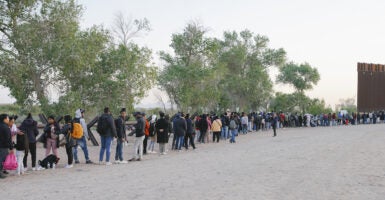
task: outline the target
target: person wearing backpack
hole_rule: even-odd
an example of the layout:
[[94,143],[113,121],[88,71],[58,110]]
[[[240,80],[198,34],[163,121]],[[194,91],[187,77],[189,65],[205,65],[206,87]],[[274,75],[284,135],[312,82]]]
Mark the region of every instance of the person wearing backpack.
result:
[[[75,161],[75,165],[80,163],[78,157],[78,147],[79,145],[84,153],[86,164],[90,164],[94,163],[90,160],[87,145],[87,141],[85,140],[89,138],[87,125],[85,121],[84,116],[85,110],[83,109],[77,109],[75,112],[75,117],[73,120],[74,125],[74,129],[73,132],[80,132],[78,137],[74,138],[76,142],[75,148],[74,146],[73,151],[73,157]],[[80,130],[79,123],[81,126],[81,131]]]
[[230,121],[229,130],[230,128],[231,136],[230,143],[236,143],[235,138],[237,130],[237,126],[238,127],[235,119],[234,116],[231,116]]
[[6,177],[3,172],[3,163],[9,153],[9,150],[12,149],[11,132],[11,130],[8,125],[9,123],[9,118],[8,114],[1,114],[0,117],[0,178],[2,179],[6,178]]
[[73,148],[75,144],[74,140],[71,135],[73,123],[72,125],[72,119],[70,115],[65,115],[64,118],[65,124],[62,129],[61,131],[61,135],[62,133],[66,139],[66,145],[65,143],[66,153],[68,158],[68,162],[65,168],[72,168],[73,166]]
[[53,153],[53,154],[58,157],[58,154],[57,149],[59,146],[59,141],[58,143],[59,138],[60,128],[59,124],[56,122],[54,116],[53,117],[52,115],[48,117],[48,124],[45,126],[44,131],[44,137],[46,137],[46,149],[45,156],[47,157],[50,153],[51,149]]
[[[117,137],[117,133],[113,117],[112,116],[108,107],[107,107],[105,108],[104,109],[104,114],[101,115],[98,121],[98,133],[100,134],[101,140],[101,146],[99,158],[99,164],[102,164],[104,155],[104,152],[106,152],[106,163],[105,163],[107,166],[112,164],[110,161],[111,147],[112,139]],[[99,124],[101,124],[100,128]]]
[[124,160],[123,159],[123,145],[126,140],[127,140],[126,135],[126,128],[125,124],[126,118],[126,109],[124,108],[122,108],[120,112],[120,116],[115,120],[115,124],[117,133],[117,143],[115,155],[115,163],[118,164],[127,164],[128,162]]

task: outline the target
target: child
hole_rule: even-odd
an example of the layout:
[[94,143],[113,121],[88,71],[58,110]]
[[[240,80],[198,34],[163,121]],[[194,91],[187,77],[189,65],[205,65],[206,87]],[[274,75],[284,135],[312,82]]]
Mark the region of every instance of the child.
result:
[[58,141],[59,137],[58,136],[60,133],[60,127],[56,121],[55,122],[54,116],[49,116],[48,119],[48,123],[44,129],[44,133],[46,138],[46,152],[45,156],[47,157],[52,149],[53,154],[58,157],[57,149],[58,147]]
[[13,136],[12,138],[16,138],[12,140],[15,144],[16,152],[17,164],[18,162],[17,173],[18,175],[23,174],[24,174],[24,169],[23,160],[25,153],[25,151],[28,151],[28,137],[25,136],[23,132],[19,130],[15,124],[15,120],[17,119],[17,116],[11,116],[9,121],[10,123],[9,125],[11,129],[11,132]]

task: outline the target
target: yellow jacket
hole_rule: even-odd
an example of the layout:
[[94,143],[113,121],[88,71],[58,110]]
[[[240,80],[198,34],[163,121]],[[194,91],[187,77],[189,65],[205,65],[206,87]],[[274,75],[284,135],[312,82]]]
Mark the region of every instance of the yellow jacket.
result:
[[220,132],[221,130],[222,124],[220,119],[215,119],[217,120],[214,120],[212,124],[212,129],[210,129],[214,132]]

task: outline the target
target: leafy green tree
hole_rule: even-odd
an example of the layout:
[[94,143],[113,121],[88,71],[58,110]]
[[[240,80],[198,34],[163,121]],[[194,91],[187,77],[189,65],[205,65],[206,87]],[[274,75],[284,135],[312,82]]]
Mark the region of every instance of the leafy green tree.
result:
[[293,62],[290,62],[279,68],[279,73],[277,77],[277,81],[284,84],[288,84],[294,87],[295,91],[293,94],[296,99],[296,105],[301,108],[301,110],[304,114],[307,110],[309,104],[310,106],[310,98],[307,97],[304,92],[306,90],[312,89],[314,85],[316,85],[320,79],[320,76],[317,69],[312,67],[307,63],[301,64],[297,64]]
[[58,87],[62,86],[63,79],[61,69],[66,67],[62,59],[69,59],[78,57],[78,52],[72,51],[71,47],[72,41],[78,30],[78,19],[82,8],[73,1],[23,1],[1,1],[0,6],[0,32],[3,39],[0,45],[0,78],[1,84],[9,88],[12,96],[16,99],[18,104],[23,105],[30,105],[36,103],[40,104],[44,112],[49,112],[50,93],[49,90]]
[[175,56],[165,52],[160,53],[161,58],[165,63],[164,69],[160,72],[158,82],[160,86],[169,96],[172,102],[176,104],[178,109],[185,110],[193,109],[192,110],[212,109],[216,107],[220,93],[216,89],[220,77],[214,64],[216,60],[216,53],[219,45],[215,39],[205,37],[206,30],[203,27],[196,23],[189,23],[182,33],[173,34],[172,37],[171,47],[173,48]]
[[269,67],[276,66],[281,66],[284,64],[286,57],[286,52],[282,49],[273,49],[268,47],[269,39],[264,36],[254,34],[248,30],[244,30],[239,33],[235,32],[225,32],[223,41],[221,41],[221,48],[219,60],[219,63],[224,66],[225,75],[222,78],[219,87],[224,94],[223,99],[231,102],[230,104],[232,109],[238,107],[244,110],[247,109],[254,109],[265,108],[272,95],[272,82],[269,76]]
[[280,82],[284,84],[288,84],[294,87],[296,91],[301,93],[305,91],[306,90],[312,89],[314,85],[316,85],[320,79],[320,76],[317,69],[312,67],[307,63],[301,64],[296,64],[292,62],[290,62],[279,68],[279,74],[277,77],[277,82]]

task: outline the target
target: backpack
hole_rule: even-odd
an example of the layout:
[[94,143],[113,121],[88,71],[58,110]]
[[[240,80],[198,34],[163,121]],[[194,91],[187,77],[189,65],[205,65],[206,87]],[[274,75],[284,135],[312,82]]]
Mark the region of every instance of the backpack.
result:
[[234,120],[231,120],[230,123],[229,127],[231,128],[229,129],[236,129],[236,124]]
[[154,137],[155,135],[155,123],[151,123],[150,125],[149,134],[150,137]]
[[73,123],[73,127],[71,133],[71,137],[75,139],[81,139],[83,136],[83,129],[80,123],[74,122]]
[[99,117],[97,127],[97,132],[101,135],[105,135],[107,131],[106,131],[108,127],[107,120],[105,116],[103,115]]

